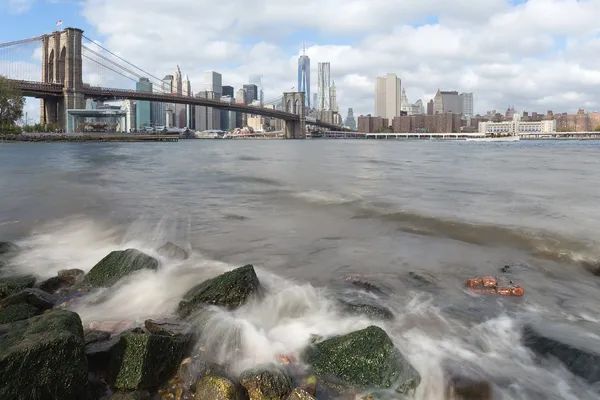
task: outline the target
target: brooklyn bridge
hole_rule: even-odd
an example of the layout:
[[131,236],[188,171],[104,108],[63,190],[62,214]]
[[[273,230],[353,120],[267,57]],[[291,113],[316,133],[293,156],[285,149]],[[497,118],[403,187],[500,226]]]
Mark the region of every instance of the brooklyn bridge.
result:
[[[282,96],[271,103],[281,103],[283,110],[265,108],[242,104],[231,104],[215,100],[181,95],[164,91],[160,85],[156,85],[151,92],[106,87],[84,82],[85,72],[84,67],[94,70],[94,75],[111,75],[133,80],[143,77],[156,77],[105,48],[99,49],[95,42],[84,35],[82,30],[75,28],[68,28],[58,31],[36,37],[0,44],[0,75],[5,77],[10,85],[26,96],[40,99],[40,121],[41,125],[56,124],[66,128],[70,110],[85,110],[86,99],[103,100],[137,100],[201,106],[280,119],[284,121],[284,137],[291,139],[305,138],[305,127],[309,125],[335,131],[341,130],[340,126],[306,116],[304,92],[285,92]],[[23,48],[32,45],[40,53],[26,61],[22,59]],[[41,57],[41,66],[31,62],[32,59],[38,62]]]

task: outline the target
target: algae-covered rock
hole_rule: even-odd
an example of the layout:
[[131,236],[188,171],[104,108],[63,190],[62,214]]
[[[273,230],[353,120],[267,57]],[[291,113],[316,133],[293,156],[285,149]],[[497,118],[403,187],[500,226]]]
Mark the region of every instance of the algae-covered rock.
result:
[[111,379],[115,388],[122,390],[151,389],[157,388],[162,382],[172,376],[183,359],[189,341],[180,337],[171,337],[160,335],[142,333],[135,331],[122,334],[118,343],[112,350],[110,364]]
[[57,275],[63,282],[70,285],[74,285],[83,281],[85,274],[84,270],[76,269],[68,269],[64,270],[60,270]]
[[93,267],[85,278],[85,282],[92,287],[109,287],[113,285],[123,278],[138,270],[147,269],[154,270],[158,269],[159,265],[158,261],[152,257],[135,249],[128,249],[121,251],[113,251]]
[[64,285],[64,283],[58,276],[54,276],[40,283],[38,286],[39,289],[42,290],[47,293],[52,294],[54,293]]
[[186,336],[191,334],[193,328],[192,325],[185,322],[172,319],[165,319],[157,320],[147,319],[144,324],[147,331],[154,334],[169,336]]
[[11,253],[15,252],[19,250],[18,246],[10,242],[2,241],[0,241],[0,255]]
[[240,384],[247,390],[250,400],[278,400],[283,399],[291,393],[293,389],[293,380],[287,371],[274,365],[268,365],[257,367],[243,372],[240,376]]
[[6,297],[21,291],[22,290],[28,288],[32,288],[36,282],[36,278],[32,276],[16,276],[12,277],[8,277],[0,278],[0,300]]
[[12,305],[20,304],[24,303],[29,304],[37,308],[41,312],[53,308],[56,299],[51,295],[39,289],[28,288],[7,297],[0,301],[0,310]]
[[189,255],[187,251],[179,246],[176,245],[171,242],[167,242],[167,243],[157,249],[157,253],[164,257],[173,259],[178,260],[185,260],[189,258]]
[[194,400],[203,400],[207,399],[216,400],[241,400],[242,398],[239,388],[229,379],[225,377],[215,376],[205,376],[197,382],[194,396]]
[[390,320],[394,318],[393,313],[388,309],[382,306],[375,305],[362,303],[363,304],[359,304],[351,303],[346,301],[340,300],[338,304],[342,311],[349,314],[360,315],[364,315],[368,317],[373,319],[377,319]]
[[413,390],[419,385],[421,378],[419,374],[394,346],[388,335],[380,328],[373,325],[368,328],[338,337],[332,338],[316,344],[308,348],[303,355],[304,360],[310,365],[316,374],[329,374],[335,376],[344,383],[363,388],[373,387],[384,388],[390,388],[395,387],[397,391],[403,393]]
[[179,315],[183,317],[187,316],[204,304],[221,306],[233,309],[240,307],[249,299],[251,295],[258,294],[263,290],[252,265],[247,265],[228,272],[206,281],[189,290],[184,296],[178,307]]
[[37,307],[31,305],[26,303],[10,305],[0,311],[0,324],[5,324],[18,321],[24,320],[40,314],[40,312]]
[[295,388],[292,392],[287,398],[286,400],[317,400],[316,398],[309,393],[303,389],[299,388]]
[[2,383],[0,387],[0,399],[22,399],[35,400],[58,399],[64,400],[79,399],[85,394],[87,379],[87,364],[84,352],[83,332],[81,320],[77,314],[69,311],[54,311],[35,317],[2,326],[0,337],[0,375]]
[[111,333],[109,332],[92,329],[85,329],[84,332],[84,341],[86,345],[98,342],[105,341],[111,338]]
[[119,391],[112,394],[109,400],[150,400],[152,396],[149,392],[145,391]]

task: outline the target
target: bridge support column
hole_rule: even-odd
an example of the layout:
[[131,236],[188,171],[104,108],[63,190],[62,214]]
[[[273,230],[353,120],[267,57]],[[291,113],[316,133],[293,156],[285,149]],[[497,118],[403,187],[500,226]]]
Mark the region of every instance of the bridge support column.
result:
[[51,124],[55,124],[59,123],[58,117],[59,115],[59,103],[62,102],[62,99],[55,98],[51,99],[40,99],[40,124],[44,126]]
[[283,94],[283,101],[285,112],[296,114],[299,118],[296,120],[286,120],[284,127],[284,137],[287,139],[306,139],[306,120],[305,97],[305,92],[287,92]]

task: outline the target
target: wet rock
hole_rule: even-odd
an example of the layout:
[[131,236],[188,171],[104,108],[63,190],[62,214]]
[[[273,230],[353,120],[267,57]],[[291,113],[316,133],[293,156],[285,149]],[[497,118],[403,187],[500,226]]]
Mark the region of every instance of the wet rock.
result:
[[153,334],[169,336],[190,336],[193,328],[193,326],[185,322],[172,319],[168,319],[156,320],[149,319],[145,321],[145,327],[147,331]]
[[87,364],[84,352],[83,332],[81,320],[77,314],[69,311],[54,311],[25,320],[5,325],[8,329],[0,334],[0,375],[2,379],[0,399],[21,399],[25,393],[28,399],[34,400],[57,399],[65,400],[78,399],[85,395],[87,380]]
[[461,376],[455,376],[450,379],[448,383],[446,396],[450,400],[493,400],[493,393],[492,388],[489,382],[481,380],[475,380]]
[[292,392],[287,398],[287,400],[317,400],[316,398],[306,391],[300,388],[295,388]]
[[[85,344],[85,353],[88,364],[89,371],[105,375],[109,368],[112,350],[116,347],[120,339],[118,336],[112,337],[111,338],[109,333],[109,338],[104,340],[96,340]],[[95,339],[88,336],[89,340]]]
[[384,293],[383,292],[379,287],[367,281],[356,279],[349,279],[352,285],[358,288],[366,291],[369,292],[380,294]]
[[102,380],[94,376],[88,376],[88,381],[86,389],[87,396],[86,400],[107,400],[108,396],[109,389],[107,384]]
[[78,269],[68,269],[64,270],[60,270],[57,275],[63,282],[69,285],[75,285],[82,282],[85,276],[85,271]]
[[151,400],[151,394],[146,391],[118,391],[113,394],[108,400]]
[[194,400],[214,399],[215,400],[242,400],[243,398],[238,387],[229,379],[225,377],[215,376],[205,376],[197,382],[194,396]]
[[48,279],[42,282],[38,285],[38,288],[43,291],[50,294],[53,294],[58,290],[64,285],[64,282],[57,276]]
[[247,265],[228,272],[206,281],[188,291],[184,296],[182,301],[179,303],[178,312],[181,317],[187,316],[205,304],[221,306],[231,309],[236,309],[242,305],[253,295],[259,294],[262,290],[260,283],[252,265]]
[[164,381],[174,374],[183,358],[189,342],[183,338],[135,332],[127,332],[120,335],[119,343],[111,350],[110,370],[112,374],[111,379],[115,388],[122,390],[155,389]]
[[7,308],[8,306],[20,304],[28,304],[38,309],[40,313],[46,310],[53,308],[55,301],[55,297],[39,289],[29,288],[9,296],[0,301],[0,310]]
[[11,277],[0,278],[0,300],[6,297],[19,292],[24,289],[33,287],[36,281],[36,278],[32,276],[17,276]]
[[13,243],[9,242],[0,241],[0,255],[17,252],[19,249],[19,247]]
[[264,365],[243,372],[240,376],[240,384],[247,390],[250,400],[279,400],[289,395],[293,389],[293,382],[292,378],[287,371],[274,365]]
[[156,270],[159,266],[158,261],[152,257],[141,252],[135,249],[129,249],[121,251],[113,251],[93,267],[89,272],[85,278],[85,282],[92,287],[111,287],[121,279],[137,271],[144,269]]
[[523,340],[525,345],[538,355],[544,357],[552,356],[560,361],[574,374],[592,383],[600,382],[600,346],[599,331],[596,325],[587,323],[541,321],[526,324],[523,329]]
[[176,245],[171,242],[167,242],[167,243],[157,249],[157,253],[164,257],[173,259],[178,260],[186,260],[190,257],[187,251],[179,246]]
[[0,311],[0,324],[5,324],[18,321],[24,320],[40,314],[40,312],[37,307],[31,305],[26,303],[10,305]]
[[91,329],[87,329],[85,330],[84,331],[84,341],[86,345],[98,342],[105,341],[106,341],[111,338],[111,334],[109,332]]
[[338,337],[329,339],[308,348],[303,355],[305,362],[310,365],[316,374],[330,374],[338,378],[344,383],[363,388],[369,387],[388,388],[394,387],[399,393],[406,393],[411,391],[419,385],[421,378],[419,374],[414,368],[394,346],[388,335],[380,328],[373,325],[368,328]]
[[341,300],[339,300],[338,304],[342,311],[349,314],[360,315],[364,315],[368,317],[373,319],[377,319],[390,320],[394,318],[393,313],[388,309],[382,306],[375,305],[369,304],[356,304]]
[[414,284],[419,287],[437,287],[437,279],[433,275],[428,272],[424,271],[410,271],[409,276]]

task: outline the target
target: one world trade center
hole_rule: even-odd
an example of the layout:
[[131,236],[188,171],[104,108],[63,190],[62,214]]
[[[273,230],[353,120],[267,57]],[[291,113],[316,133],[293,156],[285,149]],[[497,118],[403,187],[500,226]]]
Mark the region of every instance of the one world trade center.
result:
[[299,57],[298,62],[298,92],[305,92],[305,101],[307,109],[311,109],[310,81],[310,59],[305,53],[305,48],[303,48],[303,54]]

